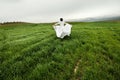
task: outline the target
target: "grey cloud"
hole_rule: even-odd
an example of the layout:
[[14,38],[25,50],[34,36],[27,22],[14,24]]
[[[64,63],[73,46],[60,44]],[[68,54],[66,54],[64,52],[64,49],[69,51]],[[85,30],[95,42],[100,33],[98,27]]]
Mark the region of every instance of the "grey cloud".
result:
[[55,21],[60,17],[62,17],[66,19],[75,19],[91,17],[104,16],[117,15],[115,16],[119,15],[120,11],[120,0],[0,0],[0,21],[8,21],[19,20],[31,22],[48,22]]

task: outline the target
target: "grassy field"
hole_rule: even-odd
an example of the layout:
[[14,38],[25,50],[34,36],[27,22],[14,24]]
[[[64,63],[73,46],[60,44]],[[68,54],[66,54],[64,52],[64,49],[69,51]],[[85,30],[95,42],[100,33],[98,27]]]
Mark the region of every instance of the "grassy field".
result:
[[72,29],[72,33],[70,37],[66,37],[63,39],[58,39],[55,34],[55,32],[52,27],[52,24],[31,24],[27,23],[9,24],[0,25],[0,80],[119,80],[120,78],[120,22],[89,22],[87,23],[70,23],[73,25]]

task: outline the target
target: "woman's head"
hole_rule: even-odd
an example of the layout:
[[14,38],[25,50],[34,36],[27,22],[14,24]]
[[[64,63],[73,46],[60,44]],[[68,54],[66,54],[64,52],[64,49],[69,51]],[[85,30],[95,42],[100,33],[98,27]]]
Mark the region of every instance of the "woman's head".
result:
[[60,21],[63,21],[63,18],[60,18]]

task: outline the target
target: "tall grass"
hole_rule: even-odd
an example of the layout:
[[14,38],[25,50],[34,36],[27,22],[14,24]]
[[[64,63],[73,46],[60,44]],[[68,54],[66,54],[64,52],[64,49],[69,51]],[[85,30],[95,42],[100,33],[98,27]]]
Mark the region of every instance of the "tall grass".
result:
[[[120,23],[118,22],[92,22],[90,23],[70,23],[73,25],[72,30],[71,36],[70,37],[66,37],[63,39],[58,39],[56,36],[51,24],[30,24],[26,23],[22,24],[12,24],[0,25],[0,80],[119,80],[120,76]],[[75,69],[76,67],[76,72],[74,71]]]

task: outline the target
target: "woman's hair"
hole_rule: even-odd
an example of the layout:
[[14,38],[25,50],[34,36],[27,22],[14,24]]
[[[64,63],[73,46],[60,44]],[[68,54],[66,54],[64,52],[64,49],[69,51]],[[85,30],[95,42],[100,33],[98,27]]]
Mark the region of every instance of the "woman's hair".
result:
[[60,21],[63,21],[63,18],[60,18]]

